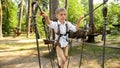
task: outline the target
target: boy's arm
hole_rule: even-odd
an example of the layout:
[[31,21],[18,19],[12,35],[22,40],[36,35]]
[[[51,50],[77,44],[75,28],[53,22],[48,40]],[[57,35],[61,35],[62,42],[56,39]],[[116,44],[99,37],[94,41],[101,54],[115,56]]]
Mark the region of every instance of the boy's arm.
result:
[[84,17],[80,17],[77,22],[76,27],[76,32],[79,28],[80,23],[83,18]]
[[49,17],[46,13],[42,11],[40,15],[44,17],[45,17],[46,22],[49,26],[50,25],[50,21],[51,21]]

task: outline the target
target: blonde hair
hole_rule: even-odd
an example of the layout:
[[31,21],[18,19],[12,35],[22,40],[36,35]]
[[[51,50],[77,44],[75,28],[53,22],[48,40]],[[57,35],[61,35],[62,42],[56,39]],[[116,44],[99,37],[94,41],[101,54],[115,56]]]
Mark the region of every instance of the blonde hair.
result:
[[65,11],[63,12],[67,12],[68,11],[64,8],[57,8],[55,12],[55,16],[56,15],[60,12]]

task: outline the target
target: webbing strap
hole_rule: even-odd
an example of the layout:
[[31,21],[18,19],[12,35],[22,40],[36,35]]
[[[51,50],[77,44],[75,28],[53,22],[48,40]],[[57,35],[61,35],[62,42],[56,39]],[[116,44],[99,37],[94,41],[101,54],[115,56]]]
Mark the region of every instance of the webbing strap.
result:
[[68,32],[68,24],[64,24],[66,25],[66,34],[60,34],[60,25],[58,23],[58,30],[56,34],[59,36],[57,42],[58,44],[61,36],[66,36]]
[[68,24],[66,24],[66,35],[68,32]]
[[59,36],[57,42],[58,43],[59,43],[60,37],[60,25],[58,23],[58,30],[57,35]]

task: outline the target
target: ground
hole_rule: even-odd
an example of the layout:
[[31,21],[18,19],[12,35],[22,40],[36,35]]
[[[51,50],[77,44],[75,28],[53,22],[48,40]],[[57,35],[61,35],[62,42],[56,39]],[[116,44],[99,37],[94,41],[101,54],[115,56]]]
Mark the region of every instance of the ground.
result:
[[[35,41],[35,39],[30,39],[18,38],[14,38],[8,37],[6,38],[0,39],[0,68],[39,68],[38,58],[37,53]],[[86,45],[84,45],[83,55],[82,64],[81,68],[101,68],[102,60],[102,47],[93,46],[89,46],[87,43]],[[106,56],[105,64],[105,68],[120,68],[120,49],[116,49],[106,48],[106,53],[105,58]],[[79,68],[79,63],[80,59],[81,49],[82,44],[81,40],[73,40],[73,46],[71,51],[72,51],[70,55],[70,61],[69,68]],[[52,68],[51,65],[50,60],[48,54],[47,45],[43,45],[45,44],[41,41],[44,39],[40,39],[39,41],[41,60],[42,68]],[[109,45],[113,43],[114,45],[112,46],[116,47],[119,47],[120,45],[120,40],[117,40],[117,43],[116,40],[117,39],[110,39],[108,40],[107,41],[107,45]],[[103,41],[102,43],[100,40],[98,40],[96,41],[101,43],[95,43],[97,44],[101,46],[102,46]],[[55,64],[55,68],[57,68],[57,62],[55,58],[54,62]],[[67,68],[67,61],[66,63],[66,68]]]

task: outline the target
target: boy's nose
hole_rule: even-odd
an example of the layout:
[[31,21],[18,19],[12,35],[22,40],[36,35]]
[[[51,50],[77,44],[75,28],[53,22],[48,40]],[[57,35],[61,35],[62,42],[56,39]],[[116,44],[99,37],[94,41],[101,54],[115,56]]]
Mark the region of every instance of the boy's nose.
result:
[[62,15],[62,17],[66,17],[66,15]]

